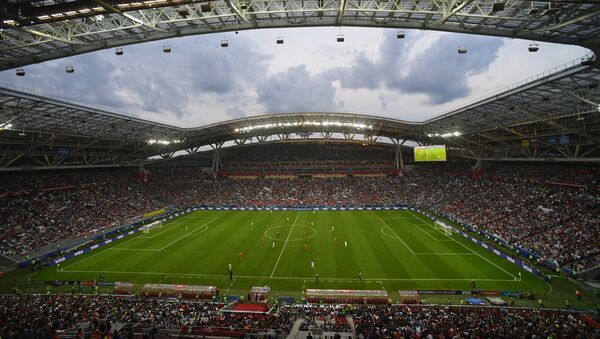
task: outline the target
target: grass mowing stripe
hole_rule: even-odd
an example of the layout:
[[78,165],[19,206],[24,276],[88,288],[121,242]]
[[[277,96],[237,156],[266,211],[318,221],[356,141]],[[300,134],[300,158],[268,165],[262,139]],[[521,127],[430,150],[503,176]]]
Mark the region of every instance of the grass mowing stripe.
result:
[[287,244],[292,233],[294,227],[300,214],[300,212],[298,212],[296,217],[289,232],[281,251],[281,252],[276,262],[270,277],[273,277],[273,275],[276,269]]
[[394,234],[396,238],[402,242],[409,250],[414,256],[415,254],[415,253],[394,231],[382,218],[378,216],[379,220]]
[[[514,280],[518,280],[518,278],[504,269],[488,259],[476,252],[466,246],[452,237],[448,236],[451,239],[466,249],[470,251],[494,266],[510,276],[514,278]],[[421,218],[418,214],[411,211],[409,212],[419,219],[425,222],[427,222],[425,220]],[[429,226],[432,226],[431,223],[428,223]]]
[[[476,256],[481,255],[517,276],[517,268],[492,253],[479,248],[466,239],[452,235],[456,240],[463,242],[464,246],[443,234],[407,211],[321,211],[294,216],[299,211],[220,211],[216,212],[198,211],[193,214],[197,218],[185,219],[185,224],[172,227],[184,220],[178,219],[172,225],[151,232],[150,236],[163,233],[151,239],[123,240],[65,262],[65,271],[48,268],[32,276],[30,281],[63,280],[94,280],[100,272],[104,272],[110,281],[123,281],[139,284],[158,282],[176,284],[201,284],[217,286],[224,291],[229,288],[238,294],[252,286],[269,285],[275,292],[298,293],[306,288],[361,289],[380,285],[361,285],[367,281],[380,280],[388,291],[423,289],[465,289],[471,279],[481,282],[481,288],[488,290],[531,290],[545,293],[549,288],[545,283],[524,272],[523,281],[516,281],[502,270]],[[275,229],[269,233],[282,248],[272,249],[271,242],[263,233],[271,224],[288,228],[288,234],[283,230],[275,237]],[[226,267],[228,263],[236,263],[235,284],[231,287]],[[311,260],[318,266],[321,286],[314,284],[314,271],[309,269]],[[187,234],[184,238],[161,251],[145,251],[142,249],[160,249]],[[218,216],[206,231],[201,225],[208,222]],[[116,245],[130,250],[111,250]],[[363,282],[357,279],[359,271],[363,274]],[[348,249],[344,247],[344,240],[348,240]],[[181,272],[163,274],[154,272]],[[191,234],[185,232],[187,224]],[[237,255],[244,253],[243,259]]]

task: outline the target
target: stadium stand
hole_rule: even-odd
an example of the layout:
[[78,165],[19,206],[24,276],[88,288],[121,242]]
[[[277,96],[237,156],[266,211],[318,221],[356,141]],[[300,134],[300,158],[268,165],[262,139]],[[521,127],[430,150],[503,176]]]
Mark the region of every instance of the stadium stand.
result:
[[159,338],[200,336],[215,337],[253,337],[284,338],[294,330],[298,337],[305,338],[310,333],[331,333],[330,337],[337,337],[341,334],[354,332],[351,325],[355,325],[356,338],[398,338],[402,337],[443,338],[511,337],[600,338],[600,331],[593,320],[578,312],[513,308],[452,307],[415,305],[411,306],[357,306],[287,305],[274,308],[271,313],[262,315],[219,312],[223,305],[219,303],[133,297],[92,296],[86,295],[1,295],[0,300],[0,335],[5,338]]
[[[415,166],[400,176],[347,176],[331,178],[298,177],[291,180],[214,178],[196,168],[150,168],[142,175],[134,169],[87,170],[60,172],[9,174],[0,175],[3,189],[0,198],[1,221],[4,226],[0,234],[3,255],[14,256],[32,252],[46,244],[124,223],[145,213],[167,206],[184,207],[200,205],[257,206],[296,206],[300,205],[323,206],[362,206],[408,204],[422,206],[448,214],[496,235],[510,243],[526,248],[560,265],[582,270],[598,264],[600,229],[600,208],[597,179],[600,175],[598,167],[567,165],[544,166],[496,164],[474,174],[470,169],[472,164],[443,164]],[[566,180],[563,173],[576,173]]]

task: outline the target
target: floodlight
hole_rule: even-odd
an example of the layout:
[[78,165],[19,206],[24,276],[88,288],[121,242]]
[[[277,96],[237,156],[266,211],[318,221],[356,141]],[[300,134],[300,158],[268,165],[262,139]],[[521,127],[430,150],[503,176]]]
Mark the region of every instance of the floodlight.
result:
[[539,45],[536,43],[531,43],[528,48],[528,51],[531,52],[537,52],[539,49]]
[[492,5],[491,12],[496,12],[501,11],[505,9],[505,4],[507,4],[503,1],[495,1]]

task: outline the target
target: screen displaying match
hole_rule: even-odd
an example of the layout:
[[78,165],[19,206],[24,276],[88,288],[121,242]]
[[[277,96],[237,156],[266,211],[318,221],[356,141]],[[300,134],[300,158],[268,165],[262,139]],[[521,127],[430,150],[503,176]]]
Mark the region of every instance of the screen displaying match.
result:
[[429,146],[414,146],[414,157],[415,161],[446,161],[446,145],[433,145]]

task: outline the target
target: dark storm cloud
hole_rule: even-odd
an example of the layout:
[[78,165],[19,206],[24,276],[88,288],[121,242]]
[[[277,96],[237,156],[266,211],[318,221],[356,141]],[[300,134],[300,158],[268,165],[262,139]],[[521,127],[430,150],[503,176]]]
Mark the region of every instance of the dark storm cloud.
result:
[[301,65],[290,68],[284,72],[275,74],[269,77],[259,84],[257,89],[259,100],[266,108],[267,113],[297,112],[306,111],[325,111],[330,110],[336,106],[335,101],[335,89],[332,84],[330,79],[322,74],[312,75],[307,71],[305,65]]
[[[504,42],[498,38],[444,34],[439,39],[417,55],[409,63],[407,59],[408,53],[414,42],[423,35],[413,31],[403,40],[396,39],[395,32],[386,31],[384,40],[380,47],[380,57],[374,61],[369,59],[363,54],[358,54],[352,67],[338,68],[327,72],[328,76],[340,81],[342,87],[354,89],[360,88],[375,89],[384,87],[395,90],[401,93],[425,95],[429,104],[442,104],[460,98],[469,96],[471,92],[468,86],[468,76],[485,71],[496,58],[498,50]],[[460,56],[457,52],[458,44],[463,44],[468,41],[468,54]]]

